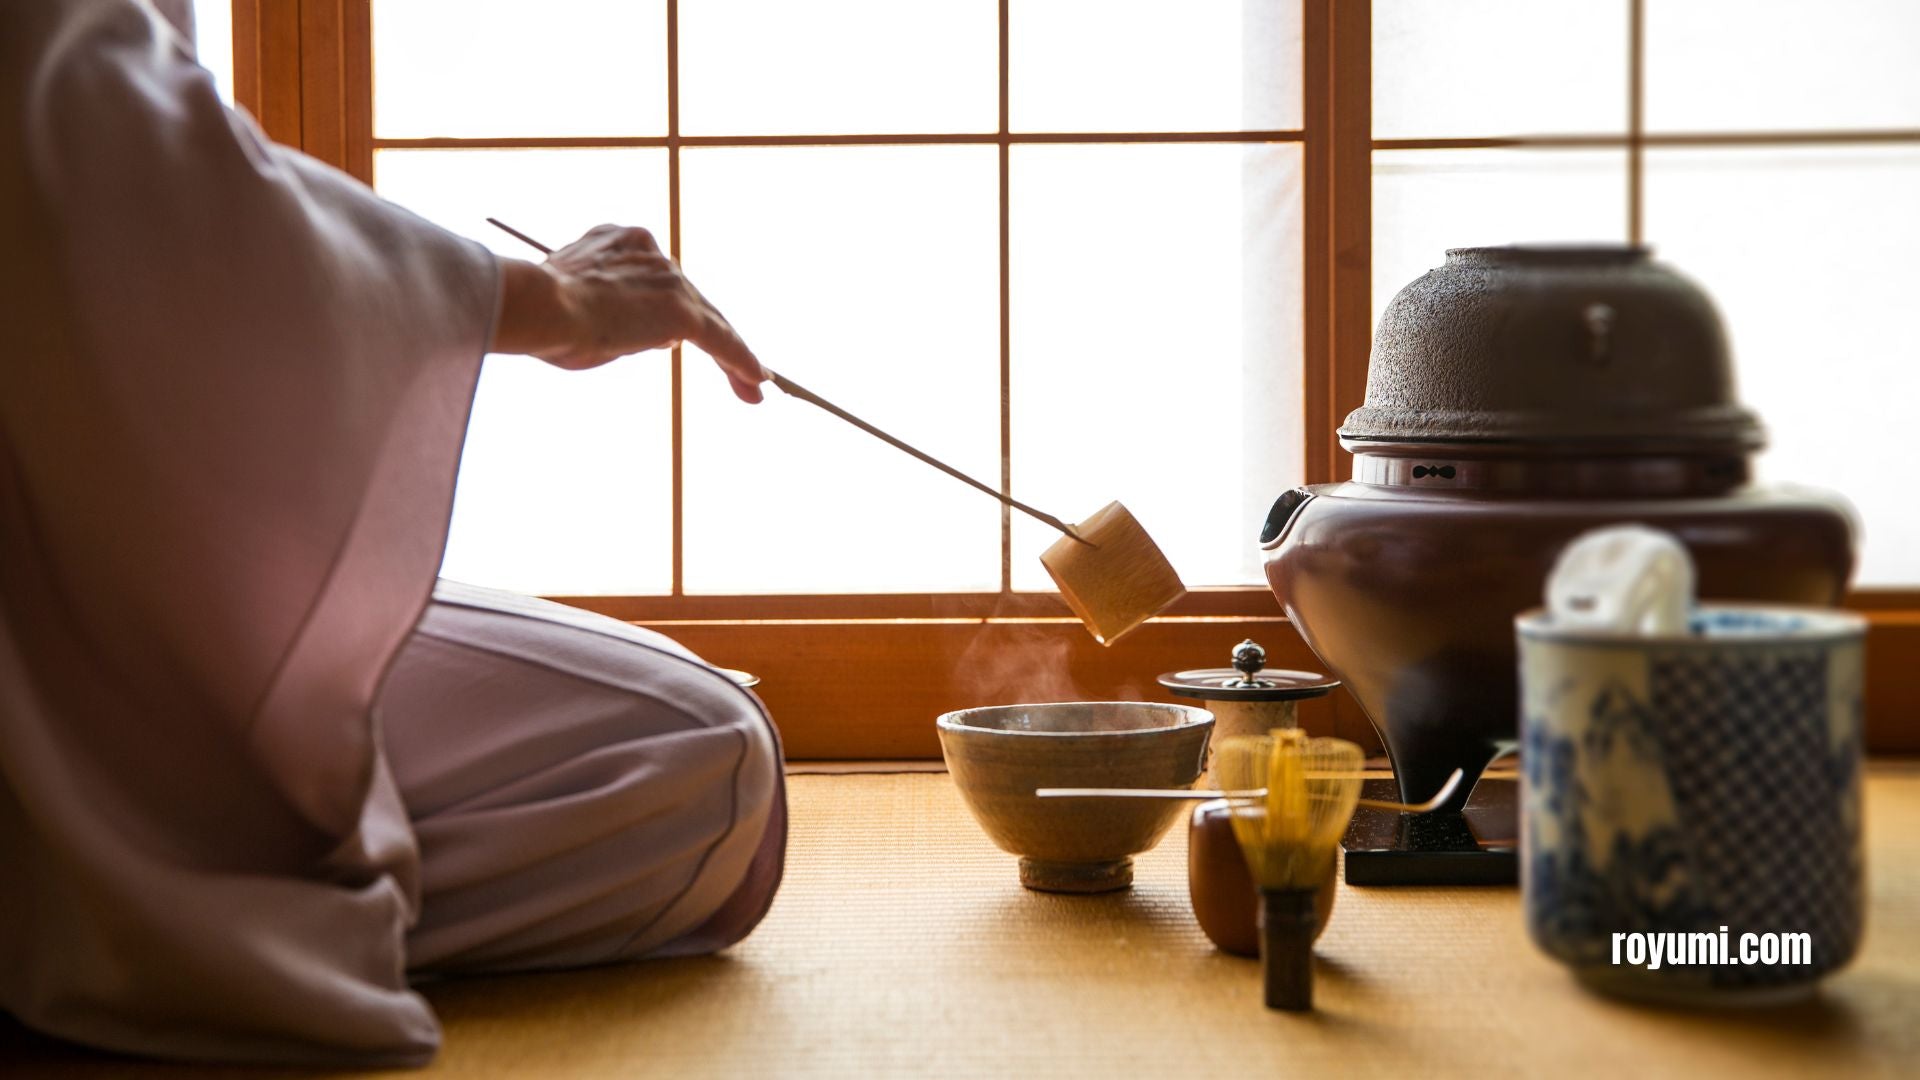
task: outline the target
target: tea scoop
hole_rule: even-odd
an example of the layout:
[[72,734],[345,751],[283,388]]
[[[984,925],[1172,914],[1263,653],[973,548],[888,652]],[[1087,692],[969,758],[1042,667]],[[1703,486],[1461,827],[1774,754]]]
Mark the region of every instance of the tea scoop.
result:
[[[1214,790],[1205,789],[1094,787],[1078,788],[1037,788],[1034,793],[1037,798],[1127,798],[1184,801],[1205,801],[1222,798],[1266,796],[1263,788]],[[1436,810],[1450,799],[1463,781],[1464,771],[1456,768],[1436,793],[1419,804],[1359,797],[1356,805],[1392,812],[1420,814]],[[1314,775],[1314,779],[1351,779],[1357,782],[1369,778],[1365,772],[1356,767],[1350,775]],[[1284,731],[1297,729],[1277,729],[1270,734],[1277,737]]]
[[[867,422],[768,368],[769,379],[785,394],[803,400],[1064,534],[1041,554],[1041,560],[1071,610],[1102,645],[1109,645],[1184,595],[1186,590],[1174,568],[1148,533],[1123,505],[1114,500],[1074,527],[972,477]],[[553,249],[491,216],[485,220],[544,254],[551,254]]]

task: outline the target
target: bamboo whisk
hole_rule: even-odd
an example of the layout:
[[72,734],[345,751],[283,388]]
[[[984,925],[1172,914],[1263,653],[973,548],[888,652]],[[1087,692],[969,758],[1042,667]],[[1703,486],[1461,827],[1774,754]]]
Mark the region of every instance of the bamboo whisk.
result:
[[1334,872],[1338,845],[1358,802],[1364,756],[1357,744],[1333,738],[1311,738],[1298,729],[1276,729],[1271,735],[1227,737],[1215,749],[1214,767],[1229,800],[1233,830],[1261,895],[1261,955],[1267,1007],[1304,1011],[1312,1007],[1311,950],[1315,926],[1314,893]]

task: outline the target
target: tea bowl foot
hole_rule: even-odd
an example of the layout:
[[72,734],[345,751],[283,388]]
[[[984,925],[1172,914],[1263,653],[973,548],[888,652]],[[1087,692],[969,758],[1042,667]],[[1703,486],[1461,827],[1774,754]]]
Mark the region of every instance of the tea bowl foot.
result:
[[1130,856],[1115,860],[1092,862],[1062,862],[1023,857],[1019,861],[1020,884],[1030,889],[1049,892],[1087,894],[1114,891],[1131,887],[1134,875],[1133,861]]

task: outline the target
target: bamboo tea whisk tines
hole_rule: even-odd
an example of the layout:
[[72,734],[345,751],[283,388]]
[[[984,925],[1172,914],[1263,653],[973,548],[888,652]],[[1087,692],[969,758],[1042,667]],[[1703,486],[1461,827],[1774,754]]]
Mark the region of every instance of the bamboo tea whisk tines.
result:
[[1312,1008],[1311,948],[1315,929],[1314,893],[1335,871],[1339,843],[1358,803],[1364,755],[1356,744],[1334,738],[1311,738],[1298,729],[1283,729],[1266,736],[1242,736],[1225,739],[1215,750],[1215,768],[1229,799],[1232,826],[1262,900],[1260,912],[1261,950],[1266,1002],[1270,1008],[1297,1010]]

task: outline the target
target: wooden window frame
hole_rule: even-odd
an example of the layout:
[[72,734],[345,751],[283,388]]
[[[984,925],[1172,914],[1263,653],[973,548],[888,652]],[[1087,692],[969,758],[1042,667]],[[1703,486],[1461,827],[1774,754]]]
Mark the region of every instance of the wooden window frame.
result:
[[[1304,174],[1303,225],[1304,414],[1299,425],[1307,483],[1331,482],[1351,475],[1351,457],[1338,445],[1337,426],[1363,400],[1371,332],[1371,198],[1374,149],[1624,146],[1629,154],[1628,234],[1640,239],[1644,147],[1920,141],[1920,131],[1649,135],[1642,130],[1644,0],[1630,0],[1629,130],[1623,135],[1474,139],[1373,139],[1371,127],[1371,0],[1302,0],[1302,124],[1298,130],[1152,133],[1014,133],[1008,124],[1008,0],[999,3],[999,124],[991,134],[697,137],[678,132],[677,0],[668,0],[668,134],[640,138],[374,139],[372,127],[371,0],[234,0],[234,95],[271,136],[370,182],[375,148],[645,146],[668,150],[671,254],[680,255],[678,153],[683,146],[731,146],[974,143],[999,146],[1001,257],[1000,371],[1004,402],[1010,352],[1007,286],[1009,148],[1026,143],[1301,143]],[[1002,510],[1002,589],[997,593],[848,595],[698,596],[681,592],[680,353],[672,354],[674,594],[666,596],[557,598],[665,631],[715,661],[756,671],[792,758],[921,758],[939,755],[931,720],[938,712],[1020,694],[1019,683],[985,677],[993,672],[1035,670],[1034,695],[1065,687],[1084,697],[1170,700],[1152,680],[1156,672],[1223,662],[1230,646],[1246,636],[1262,640],[1276,665],[1318,667],[1266,588],[1200,588],[1110,649],[1094,644],[1056,595],[1012,591],[1010,533]],[[1868,617],[1868,746],[1878,753],[1920,753],[1920,590],[1862,590],[1846,601]],[[1302,710],[1304,723],[1379,748],[1378,737],[1345,692]],[[1001,485],[1010,490],[1009,422],[1003,404]]]

